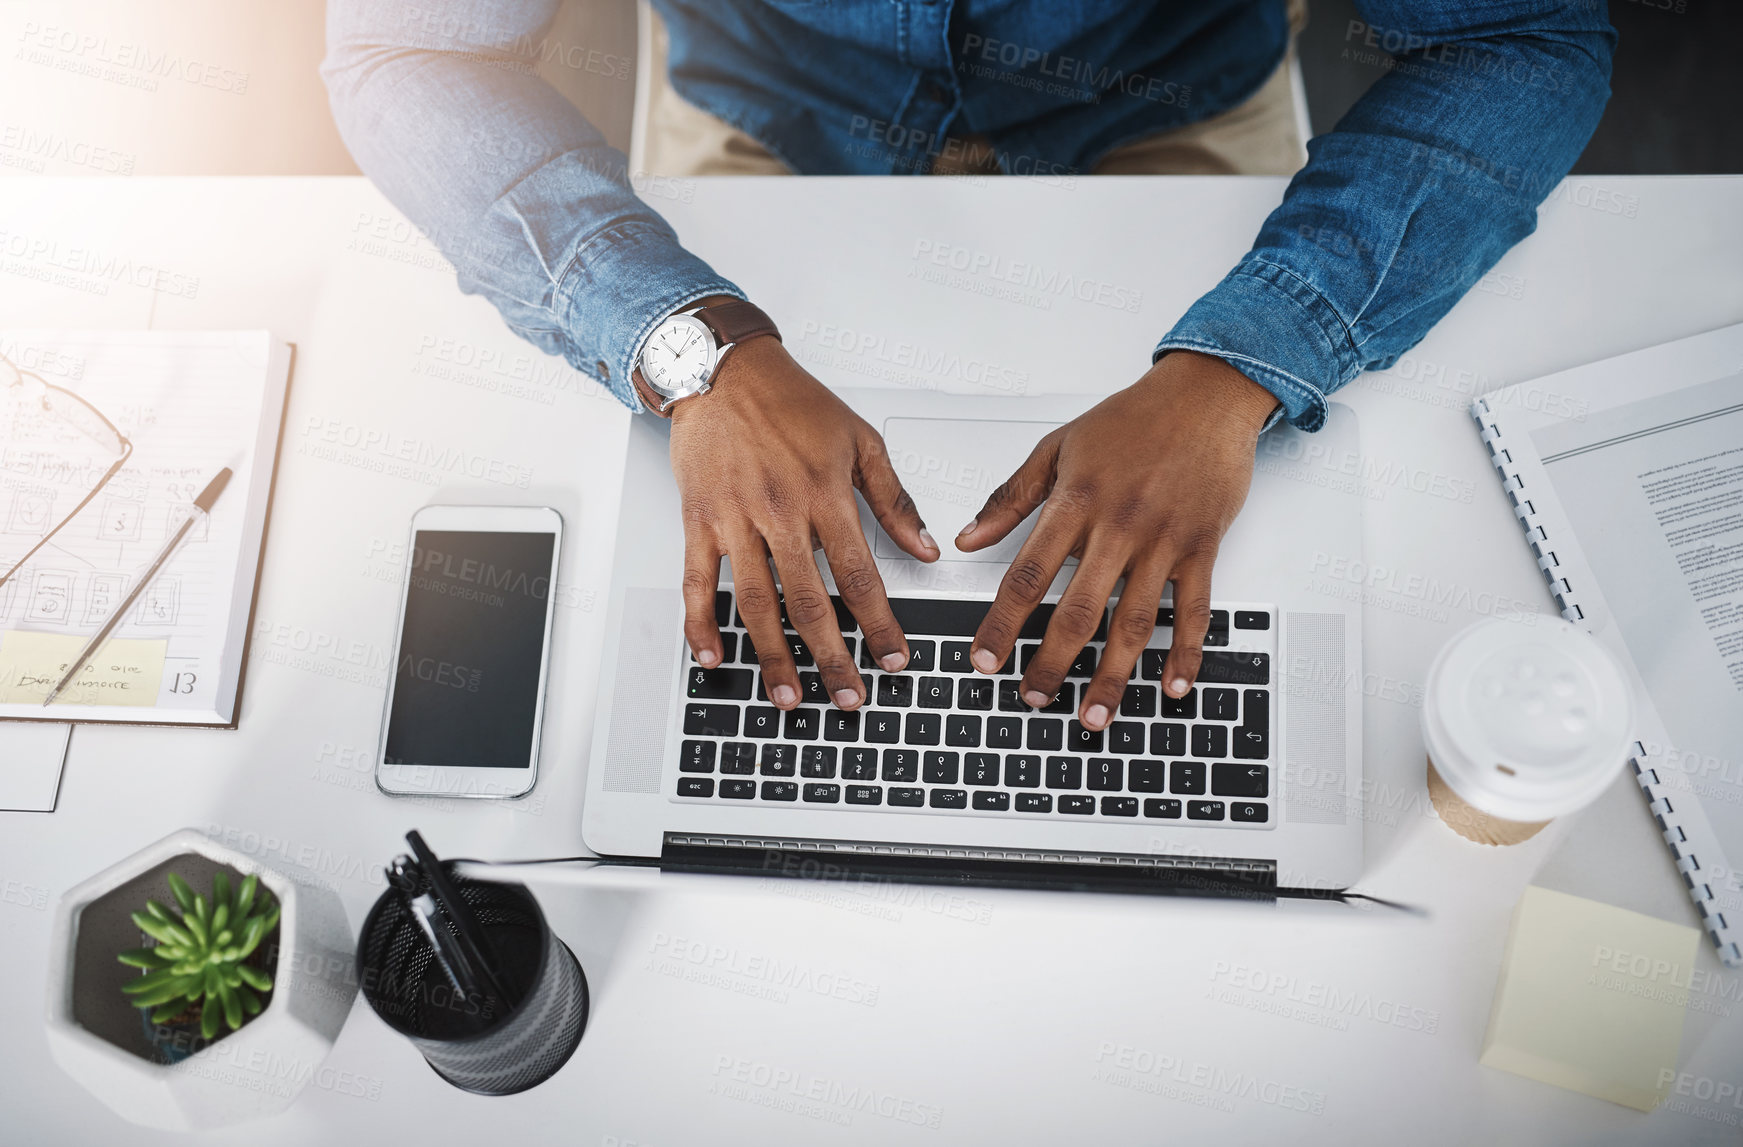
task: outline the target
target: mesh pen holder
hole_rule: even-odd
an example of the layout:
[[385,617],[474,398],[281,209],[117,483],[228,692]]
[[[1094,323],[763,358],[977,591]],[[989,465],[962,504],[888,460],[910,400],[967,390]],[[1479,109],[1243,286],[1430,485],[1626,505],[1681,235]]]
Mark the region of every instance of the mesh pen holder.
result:
[[523,885],[474,880],[456,875],[453,863],[443,867],[516,983],[529,985],[517,1003],[494,1017],[452,988],[414,914],[391,887],[380,897],[365,920],[357,952],[358,975],[363,994],[382,1021],[411,1040],[435,1072],[457,1088],[484,1095],[509,1095],[538,1085],[559,1070],[578,1046],[589,1012],[589,993],[584,973],[570,950],[549,928],[535,898]]

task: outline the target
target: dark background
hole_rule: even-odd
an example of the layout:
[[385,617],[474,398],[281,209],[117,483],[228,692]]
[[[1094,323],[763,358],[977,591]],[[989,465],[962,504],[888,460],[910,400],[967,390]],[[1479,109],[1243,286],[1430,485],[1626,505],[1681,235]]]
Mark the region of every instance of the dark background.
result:
[[[1620,35],[1612,79],[1612,97],[1597,131],[1573,171],[1582,174],[1694,174],[1743,173],[1743,0],[1610,0],[1609,16]],[[1310,0],[1310,21],[1298,45],[1313,131],[1317,134],[1328,130],[1381,74],[1378,68],[1342,59],[1348,22],[1359,17],[1354,0]],[[1669,3],[1671,11],[1654,6]]]

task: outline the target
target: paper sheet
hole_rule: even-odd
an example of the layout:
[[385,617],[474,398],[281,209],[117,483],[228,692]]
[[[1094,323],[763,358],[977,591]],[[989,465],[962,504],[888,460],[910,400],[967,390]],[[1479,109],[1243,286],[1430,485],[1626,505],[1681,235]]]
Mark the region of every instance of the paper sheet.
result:
[[[93,655],[42,716],[56,716],[55,710],[66,705],[152,706],[157,702],[163,672],[167,642],[160,639],[110,639]],[[87,641],[83,636],[8,630],[0,640],[0,703],[40,704],[59,683]]]

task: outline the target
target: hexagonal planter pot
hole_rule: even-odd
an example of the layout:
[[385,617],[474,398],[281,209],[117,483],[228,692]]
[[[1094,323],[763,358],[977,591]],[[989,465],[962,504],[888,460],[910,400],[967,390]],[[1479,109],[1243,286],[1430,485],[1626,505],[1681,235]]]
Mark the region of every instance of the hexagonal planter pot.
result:
[[[321,1064],[349,1013],[355,993],[354,938],[341,901],[332,889],[296,881],[288,874],[221,845],[196,830],[184,828],[66,892],[57,905],[50,959],[46,1027],[51,1054],[65,1071],[111,1109],[135,1124],[174,1130],[218,1127],[274,1113],[288,1107]],[[116,955],[143,942],[130,916],[150,899],[173,906],[167,876],[174,870],[198,889],[207,888],[218,870],[228,871],[233,886],[254,873],[280,904],[272,990],[259,1014],[232,1033],[226,1026],[209,1044],[192,1033],[157,1037],[120,988],[140,971],[118,963]]]

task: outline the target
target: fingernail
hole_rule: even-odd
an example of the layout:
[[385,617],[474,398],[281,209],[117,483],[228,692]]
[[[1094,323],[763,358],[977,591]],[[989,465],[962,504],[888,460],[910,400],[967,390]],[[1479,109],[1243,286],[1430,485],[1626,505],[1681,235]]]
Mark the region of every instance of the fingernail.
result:
[[712,667],[715,663],[717,658],[713,650],[709,649],[704,649],[697,654],[697,662],[705,667]]
[[791,686],[785,685],[778,685],[772,691],[771,696],[778,706],[786,706],[795,703],[797,699],[797,694]]
[[900,652],[894,652],[883,656],[879,660],[879,664],[885,671],[894,672],[901,670],[907,663],[907,656]]
[[1176,697],[1183,696],[1189,687],[1188,681],[1183,677],[1176,677],[1172,683],[1172,691]]
[[995,654],[986,649],[975,649],[971,655],[971,659],[978,670],[984,673],[995,673],[999,667],[999,662]]
[[1033,708],[1042,708],[1050,703],[1051,699],[1038,690],[1028,690],[1023,695],[1024,701]]
[[978,524],[978,519],[971,519],[962,529],[959,533],[958,538],[965,537],[973,532],[976,528]]
[[850,708],[859,704],[860,698],[858,693],[851,689],[844,688],[835,692],[833,696],[837,705],[842,708]]
[[1098,730],[1106,724],[1109,718],[1109,711],[1105,706],[1098,703],[1091,706],[1084,713],[1084,724]]
[[927,528],[922,527],[919,532],[919,536],[924,548],[935,550],[939,549],[935,540]]

